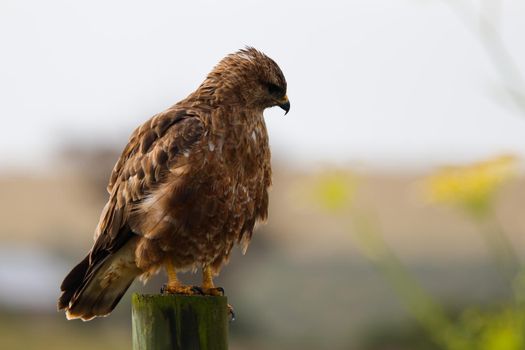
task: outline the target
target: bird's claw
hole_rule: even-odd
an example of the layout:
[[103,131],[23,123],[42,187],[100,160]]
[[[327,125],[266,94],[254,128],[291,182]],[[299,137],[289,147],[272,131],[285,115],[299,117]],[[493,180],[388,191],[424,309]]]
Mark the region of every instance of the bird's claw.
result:
[[169,284],[164,284],[161,288],[160,293],[163,294],[167,294],[186,295],[188,296],[202,294],[192,286],[181,285],[175,286],[169,286]]
[[197,288],[200,292],[201,295],[210,296],[224,296],[224,289],[221,287],[205,288],[207,287],[195,287],[193,288]]
[[191,289],[194,293],[196,295],[205,295],[203,289],[201,287],[197,286],[192,286]]
[[209,291],[210,295],[219,296],[224,296],[225,294],[224,288],[220,287],[215,287],[217,288],[210,288]]
[[168,284],[164,284],[161,288],[160,293],[163,294],[168,294],[191,295],[216,296],[224,296],[224,289],[221,287],[208,288],[197,286],[189,286],[183,285],[172,287],[171,288]]
[[228,304],[227,306],[228,312],[229,321],[231,322],[235,321],[236,317],[234,310],[232,306],[233,305]]

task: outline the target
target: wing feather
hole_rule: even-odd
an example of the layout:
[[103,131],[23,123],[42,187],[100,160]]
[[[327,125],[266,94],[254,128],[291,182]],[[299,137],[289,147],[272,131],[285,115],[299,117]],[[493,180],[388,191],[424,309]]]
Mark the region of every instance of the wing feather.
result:
[[[205,120],[195,113],[186,109],[174,107],[153,117],[133,132],[127,145],[115,166],[108,185],[109,199],[102,212],[95,234],[95,244],[86,258],[66,276],[61,287],[62,293],[58,303],[59,309],[66,309],[68,317],[75,318],[89,319],[95,316],[109,313],[118,301],[136,275],[141,273],[137,266],[133,256],[137,243],[137,236],[142,232],[136,232],[129,223],[129,217],[135,207],[143,201],[162,184],[168,174],[172,176],[177,174],[176,170],[186,161],[183,154],[192,148],[205,134]],[[120,272],[120,276],[113,289],[108,289],[99,282],[112,277],[113,264]]]
[[185,161],[183,154],[189,150],[203,137],[205,130],[205,121],[197,114],[190,110],[178,108],[168,110],[153,117],[134,131],[120,158],[117,162],[112,173],[108,187],[110,198],[103,211],[95,235],[96,242],[92,251],[92,256],[102,250],[111,250],[115,248],[115,243],[119,241],[119,235],[123,234],[124,228],[128,226],[128,220],[132,211],[154,191],[162,185],[168,174],[174,174],[171,170],[180,167]]

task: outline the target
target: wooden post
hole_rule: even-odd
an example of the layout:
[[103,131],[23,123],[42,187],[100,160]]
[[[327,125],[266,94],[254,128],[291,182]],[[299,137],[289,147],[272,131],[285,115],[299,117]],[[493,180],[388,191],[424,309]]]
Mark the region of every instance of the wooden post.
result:
[[133,350],[228,350],[228,310],[226,297],[167,295],[143,295],[135,293],[132,298],[132,330]]

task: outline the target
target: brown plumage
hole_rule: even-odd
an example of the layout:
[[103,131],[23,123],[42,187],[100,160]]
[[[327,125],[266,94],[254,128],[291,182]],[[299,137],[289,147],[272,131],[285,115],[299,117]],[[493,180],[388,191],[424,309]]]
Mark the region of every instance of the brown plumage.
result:
[[263,112],[267,107],[280,106],[287,112],[290,106],[286,95],[286,81],[278,65],[264,54],[252,48],[246,48],[224,58],[213,70],[195,92],[165,111],[156,115],[135,130],[115,166],[108,185],[109,199],[102,212],[95,234],[95,242],[89,254],[67,275],[62,284],[57,308],[66,310],[66,317],[87,320],[110,313],[135,278],[141,275],[146,278],[164,266],[168,273],[167,292],[190,294],[195,290],[180,284],[176,277],[177,270],[203,269],[203,283],[201,291],[205,294],[218,294],[211,279],[227,261],[235,243],[241,243],[245,249],[251,238],[255,223],[266,219],[268,207],[268,188],[271,183],[270,150]]

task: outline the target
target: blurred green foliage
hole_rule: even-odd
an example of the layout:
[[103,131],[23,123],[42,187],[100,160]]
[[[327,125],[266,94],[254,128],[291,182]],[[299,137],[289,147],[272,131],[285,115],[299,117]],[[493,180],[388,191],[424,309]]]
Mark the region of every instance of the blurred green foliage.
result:
[[[383,239],[378,223],[371,214],[365,214],[363,208],[351,207],[352,199],[348,197],[355,193],[355,180],[351,191],[348,190],[348,176],[321,175],[317,178],[319,182],[313,186],[314,199],[327,210],[337,215],[344,211],[345,215],[336,216],[353,236],[363,254],[370,260],[396,293],[402,302],[424,331],[429,342],[438,349],[447,350],[525,350],[525,273],[502,228],[497,225],[492,209],[498,190],[512,178],[516,171],[517,158],[509,156],[503,156],[468,166],[442,169],[428,179],[426,183],[427,197],[438,203],[451,204],[459,208],[476,222],[481,223],[479,231],[487,244],[490,252],[495,255],[495,261],[510,281],[509,289],[513,289],[513,297],[503,301],[498,307],[488,309],[482,305],[461,309],[454,318],[445,312],[445,307],[435,300],[422,286],[391,249]],[[372,349],[381,349],[376,344]],[[420,349],[428,349],[428,345]]]

